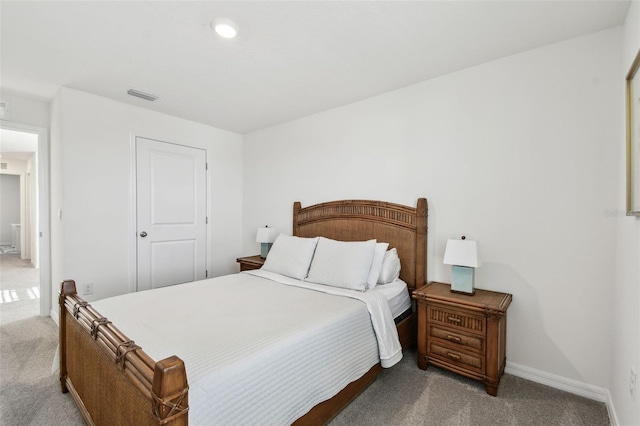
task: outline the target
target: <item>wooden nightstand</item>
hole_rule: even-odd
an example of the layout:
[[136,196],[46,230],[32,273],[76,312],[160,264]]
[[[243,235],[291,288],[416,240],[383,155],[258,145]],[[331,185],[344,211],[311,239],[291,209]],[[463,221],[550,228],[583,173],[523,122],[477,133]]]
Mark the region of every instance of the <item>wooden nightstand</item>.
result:
[[499,383],[505,367],[506,359],[505,351],[506,345],[506,311],[512,299],[511,294],[476,289],[475,295],[467,295],[450,292],[450,284],[433,282],[413,292],[413,297],[418,303],[418,367],[425,370],[429,363],[484,382],[488,394],[496,396]]
[[259,255],[252,256],[244,257],[237,258],[236,262],[240,263],[240,271],[252,270],[261,268],[264,264],[265,258],[263,258]]

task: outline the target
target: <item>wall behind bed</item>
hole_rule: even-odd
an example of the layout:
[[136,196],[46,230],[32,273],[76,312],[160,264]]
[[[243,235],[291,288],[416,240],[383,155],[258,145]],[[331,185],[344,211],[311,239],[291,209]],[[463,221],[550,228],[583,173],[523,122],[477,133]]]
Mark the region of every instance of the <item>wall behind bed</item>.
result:
[[379,199],[413,206],[419,196],[429,199],[428,279],[450,282],[450,268],[442,264],[446,240],[463,234],[478,241],[483,265],[477,271],[477,287],[510,292],[515,296],[509,314],[507,361],[548,375],[595,387],[596,393],[609,388],[609,372],[612,302],[616,224],[623,206],[618,195],[624,188],[618,177],[619,153],[623,146],[622,28],[615,28],[497,60],[346,106],[246,135],[244,154],[244,253],[258,253],[254,228],[267,224],[290,234],[292,202],[299,200],[303,206],[328,200],[356,198]]
[[[52,103],[52,130],[51,147],[52,269],[53,295],[57,294],[60,279],[75,279],[77,283],[94,282],[94,295],[84,297],[90,301],[129,292],[136,285],[132,278],[132,237],[135,233],[132,221],[132,135],[141,136],[206,149],[209,166],[208,181],[208,212],[210,220],[208,254],[209,276],[215,276],[235,272],[235,257],[240,251],[241,220],[238,213],[242,207],[242,136],[234,133],[118,102],[74,89],[62,88]],[[57,210],[62,209],[63,221],[57,219]]]

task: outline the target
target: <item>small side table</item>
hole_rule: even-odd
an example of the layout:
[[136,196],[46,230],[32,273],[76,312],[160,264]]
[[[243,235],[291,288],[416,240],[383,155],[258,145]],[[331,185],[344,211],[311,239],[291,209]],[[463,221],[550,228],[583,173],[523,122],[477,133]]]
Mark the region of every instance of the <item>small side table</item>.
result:
[[512,300],[512,294],[476,289],[474,296],[450,292],[450,284],[432,282],[413,292],[413,297],[418,303],[418,367],[425,370],[429,363],[484,382],[488,394],[495,396],[506,364],[506,312]]
[[253,256],[241,257],[236,260],[240,265],[240,271],[252,270],[261,268],[263,265],[266,259],[261,257],[260,255],[255,255]]

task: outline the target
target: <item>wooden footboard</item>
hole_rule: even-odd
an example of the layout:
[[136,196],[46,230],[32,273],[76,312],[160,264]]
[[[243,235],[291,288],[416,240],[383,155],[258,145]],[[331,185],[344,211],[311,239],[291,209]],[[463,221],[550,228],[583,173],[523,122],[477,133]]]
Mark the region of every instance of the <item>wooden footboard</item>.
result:
[[[60,379],[62,391],[71,393],[82,415],[89,425],[161,425],[180,426],[188,424],[188,389],[185,366],[182,360],[174,356],[155,362],[139,347],[85,301],[77,296],[75,282],[70,280],[62,282],[59,298],[60,312]],[[382,369],[379,363],[360,379],[349,385],[333,398],[318,405],[295,423],[301,425],[319,425],[328,421],[373,381]],[[415,344],[415,312],[397,325],[401,344],[404,350]]]
[[93,425],[161,425],[180,426],[188,424],[188,389],[185,366],[181,359],[174,356],[155,362],[112,324],[77,295],[75,281],[69,280],[62,283],[59,297],[60,315],[60,378],[62,391],[71,393],[87,423]]

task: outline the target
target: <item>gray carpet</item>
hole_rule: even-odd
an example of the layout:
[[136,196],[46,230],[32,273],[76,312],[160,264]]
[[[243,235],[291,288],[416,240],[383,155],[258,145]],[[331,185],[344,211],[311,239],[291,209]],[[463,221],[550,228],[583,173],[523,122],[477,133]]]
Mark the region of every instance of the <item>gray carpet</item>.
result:
[[568,393],[507,374],[502,376],[497,397],[489,396],[483,383],[431,366],[425,372],[417,367],[415,351],[409,351],[400,363],[388,370],[383,370],[378,379],[347,407],[331,422],[330,426],[359,425],[375,426],[400,425],[466,426],[525,425],[601,426],[610,425],[608,414],[605,404]]
[[39,269],[32,267],[30,260],[21,260],[19,252],[9,252],[0,254],[0,324],[4,324],[40,314],[40,298]]
[[52,364],[57,344],[58,328],[52,319],[38,316],[16,321],[0,326],[0,425],[14,426],[25,425],[84,425],[83,421],[70,394],[61,394],[57,373],[52,375]]
[[[373,426],[378,425],[449,425],[453,426],[472,425],[534,425],[601,426],[610,425],[606,408],[604,404],[570,394],[509,375],[504,375],[496,398],[489,396],[481,383],[432,367],[425,371],[417,369],[414,352],[409,352],[399,364],[382,372],[378,379],[332,421],[330,426],[353,425]],[[57,341],[57,327],[50,318],[33,317],[0,326],[0,425],[83,425],[83,421],[70,395],[61,393],[57,375],[50,374]]]

